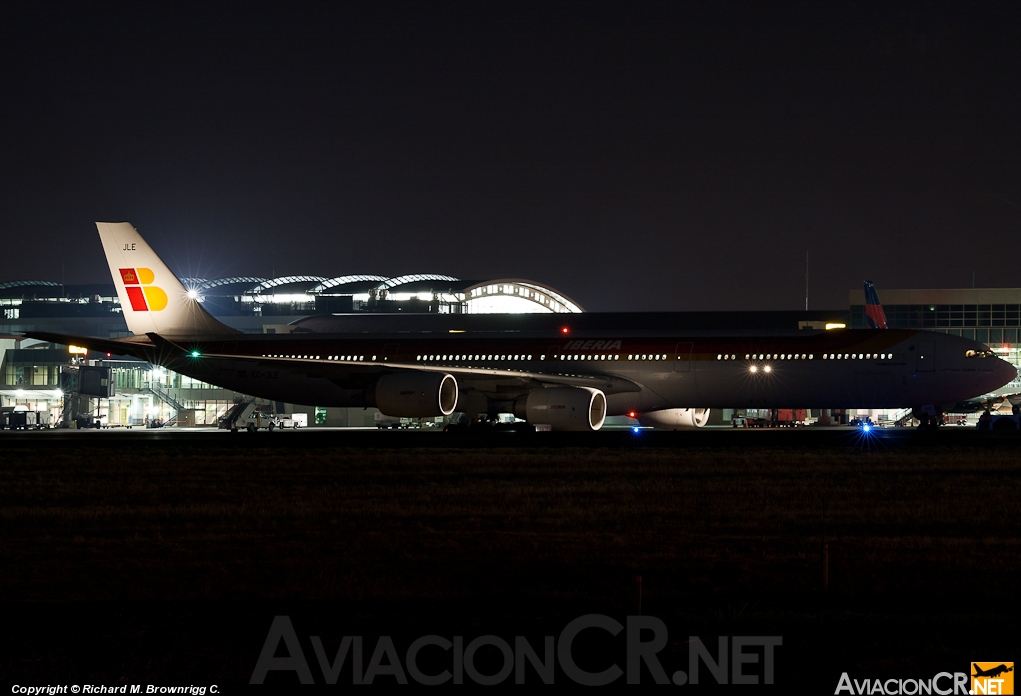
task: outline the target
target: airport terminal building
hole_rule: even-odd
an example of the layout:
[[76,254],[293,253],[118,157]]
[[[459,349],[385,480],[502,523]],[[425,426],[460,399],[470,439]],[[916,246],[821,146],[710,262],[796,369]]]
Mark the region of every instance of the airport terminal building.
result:
[[[18,335],[31,330],[115,338],[129,335],[113,284],[63,286],[51,281],[0,281],[0,406],[49,412],[54,422],[69,421],[85,414],[112,426],[136,426],[154,421],[211,427],[242,395],[134,359],[69,352],[69,347],[46,344]],[[318,321],[315,316],[332,315],[331,323],[350,333],[430,330],[427,326],[471,324],[470,315],[487,315],[487,325],[513,330],[521,314],[582,314],[580,304],[548,285],[521,279],[468,281],[441,274],[422,274],[393,277],[366,274],[333,277],[289,276],[280,278],[238,277],[218,279],[183,278],[183,282],[221,322],[246,333],[284,333]],[[890,327],[929,330],[982,341],[1015,366],[1021,366],[1018,343],[1021,326],[1021,289],[883,290],[882,301]],[[848,308],[828,311],[754,312],[695,312],[671,314],[664,330],[782,335],[834,326],[867,328],[863,291],[851,291]],[[374,409],[321,408],[314,405],[272,404],[276,412],[307,413],[309,423],[331,426],[373,426]],[[67,376],[83,365],[110,368],[111,396],[95,399],[78,395]],[[834,404],[835,420],[843,423],[855,415]],[[876,420],[902,418],[904,413],[867,412]],[[715,413],[711,422],[729,422],[734,410]],[[794,409],[798,404],[776,404]]]

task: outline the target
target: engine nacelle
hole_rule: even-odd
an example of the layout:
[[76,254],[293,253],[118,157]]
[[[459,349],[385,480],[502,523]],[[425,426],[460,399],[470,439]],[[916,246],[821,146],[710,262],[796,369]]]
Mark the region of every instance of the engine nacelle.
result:
[[596,431],[602,426],[606,416],[606,397],[599,389],[584,387],[555,387],[535,389],[523,398],[518,400],[515,405],[515,415],[526,420],[533,425],[549,425],[553,431]]
[[387,416],[411,418],[445,416],[453,412],[458,398],[458,389],[456,381],[452,375],[443,373],[409,371],[390,374],[381,377],[369,392],[367,400]]
[[678,429],[701,428],[709,421],[710,408],[682,408],[680,409],[666,409],[639,414],[637,419],[641,425],[665,429]]

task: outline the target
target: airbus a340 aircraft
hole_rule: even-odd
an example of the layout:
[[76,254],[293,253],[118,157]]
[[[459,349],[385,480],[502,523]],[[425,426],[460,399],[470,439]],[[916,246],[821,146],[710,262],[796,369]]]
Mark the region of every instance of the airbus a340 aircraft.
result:
[[665,427],[699,427],[706,422],[709,408],[795,406],[801,408],[857,407],[869,408],[928,407],[927,412],[992,391],[1016,377],[1016,369],[978,342],[943,334],[908,330],[834,330],[793,337],[704,337],[665,332],[651,337],[648,331],[551,332],[547,329],[513,334],[409,334],[369,338],[332,334],[243,335],[211,317],[129,223],[96,223],[132,338],[113,340],[35,332],[30,337],[141,358],[214,385],[271,400],[323,406],[373,406],[389,416],[426,417],[463,413],[508,413],[553,430],[599,430],[607,415],[636,414],[644,424]]

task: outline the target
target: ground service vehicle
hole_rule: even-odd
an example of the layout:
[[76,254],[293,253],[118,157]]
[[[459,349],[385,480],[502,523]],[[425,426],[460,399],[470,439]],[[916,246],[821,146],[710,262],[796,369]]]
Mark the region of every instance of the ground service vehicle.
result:
[[304,413],[295,413],[293,414],[281,414],[277,416],[280,428],[286,428],[295,429],[308,427],[308,415]]
[[218,428],[230,430],[234,432],[241,430],[252,432],[262,429],[272,431],[281,427],[281,419],[266,406],[257,405],[254,399],[249,398],[237,403],[222,417],[218,421]]

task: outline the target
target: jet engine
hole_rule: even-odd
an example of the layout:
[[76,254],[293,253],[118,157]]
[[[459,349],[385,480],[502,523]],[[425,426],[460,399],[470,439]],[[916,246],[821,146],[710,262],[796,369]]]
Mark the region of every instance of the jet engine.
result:
[[637,417],[641,425],[665,429],[679,429],[702,428],[709,420],[710,408],[681,408],[679,409],[665,409],[641,414]]
[[379,409],[381,413],[394,417],[425,417],[446,416],[453,412],[458,398],[458,387],[455,379],[451,374],[409,371],[390,374],[381,377],[367,395],[367,401]]
[[606,397],[600,390],[586,387],[554,387],[536,389],[515,403],[515,415],[534,425],[540,424],[549,425],[553,431],[597,431],[603,424],[606,414]]

